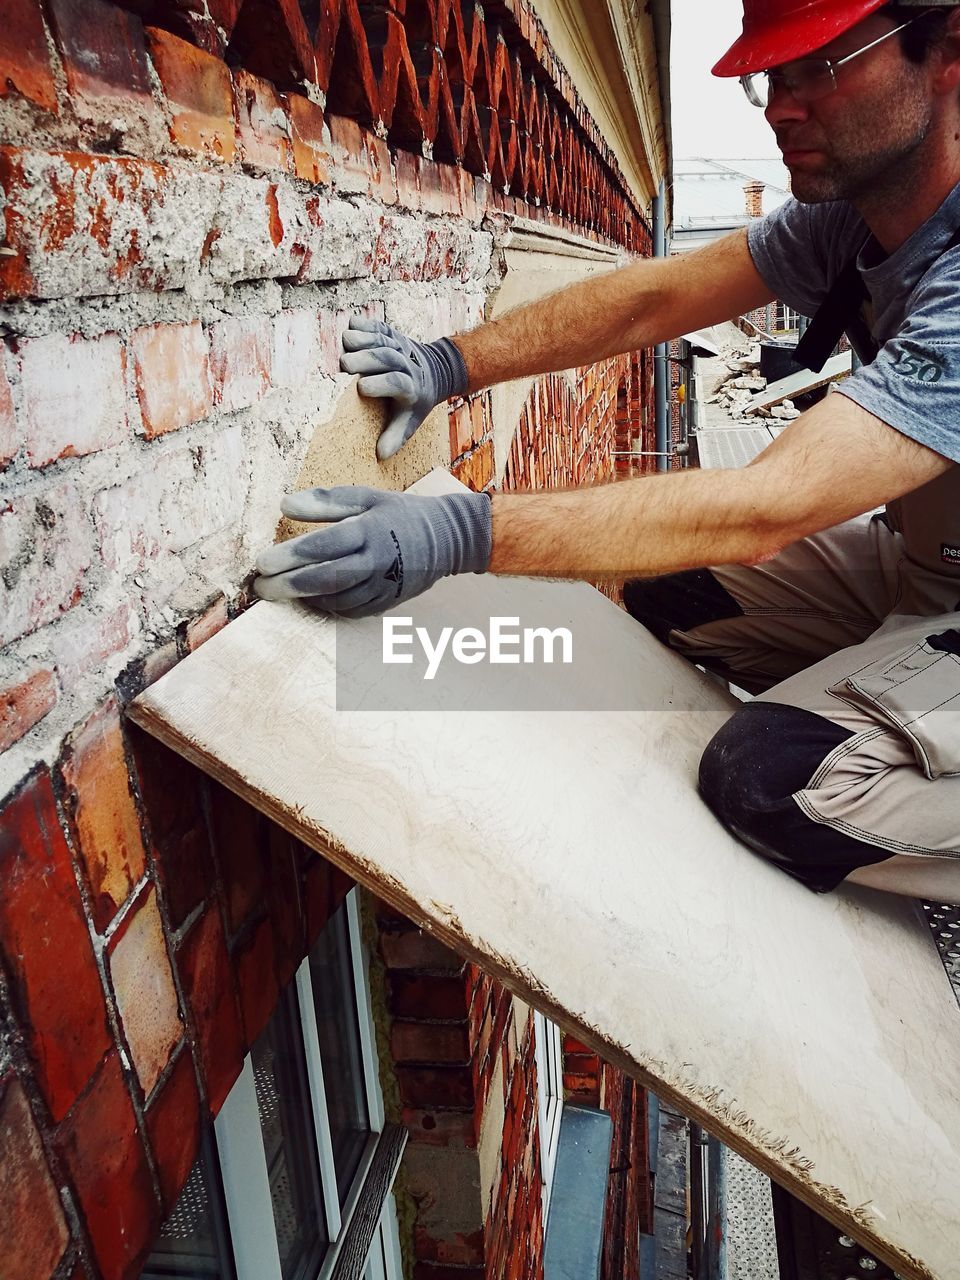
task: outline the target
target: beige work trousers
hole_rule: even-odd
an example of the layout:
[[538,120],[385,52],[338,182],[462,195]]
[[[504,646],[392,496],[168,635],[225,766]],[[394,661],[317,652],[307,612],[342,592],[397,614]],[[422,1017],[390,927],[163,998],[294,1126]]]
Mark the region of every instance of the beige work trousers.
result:
[[960,903],[960,575],[938,574],[916,567],[905,554],[903,539],[879,516],[865,516],[792,545],[775,559],[757,567],[723,566],[710,570],[743,610],[743,616],[728,617],[671,634],[669,644],[694,662],[704,661],[765,701],[805,709],[850,731],[852,735],[829,753],[794,800],[809,818],[890,853],[888,859],[854,870],[846,879],[881,889],[953,903]]

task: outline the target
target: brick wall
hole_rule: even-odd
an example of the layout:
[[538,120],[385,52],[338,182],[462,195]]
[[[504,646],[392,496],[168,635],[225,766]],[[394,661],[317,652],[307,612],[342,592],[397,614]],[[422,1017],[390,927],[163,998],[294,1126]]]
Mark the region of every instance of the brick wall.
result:
[[[263,0],[7,0],[0,43],[0,872],[0,1256],[8,1280],[132,1278],[195,1159],[201,1128],[219,1108],[283,987],[348,885],[333,869],[123,720],[123,704],[246,608],[254,554],[274,538],[278,494],[292,486],[317,423],[326,421],[351,380],[338,372],[339,333],[352,312],[383,318],[426,340],[481,320],[504,230],[517,214],[646,253],[650,230],[530,7],[520,0],[467,11],[429,1],[407,16],[369,14],[352,0],[324,7],[314,30],[307,6]],[[532,1020],[500,987],[383,909],[378,942],[386,969],[396,1085],[412,1139],[405,1174],[417,1278],[538,1276],[543,1248]],[[525,407],[504,483],[537,486],[625,474],[614,455],[649,416],[649,359],[637,356],[536,383]],[[475,490],[495,484],[491,399],[485,392],[450,405],[450,465]]]

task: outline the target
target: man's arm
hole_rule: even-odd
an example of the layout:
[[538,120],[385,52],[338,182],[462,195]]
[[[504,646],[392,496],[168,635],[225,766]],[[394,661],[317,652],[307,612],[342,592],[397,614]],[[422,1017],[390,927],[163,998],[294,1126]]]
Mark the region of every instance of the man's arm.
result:
[[685,471],[571,491],[493,496],[493,539],[489,570],[493,573],[594,579],[639,577],[727,563],[758,563],[771,558],[789,543],[863,513],[925,484],[955,464],[893,429],[843,395],[828,396],[789,426],[750,466],[736,470]]
[[515,309],[496,320],[454,338],[466,364],[470,390],[521,377],[586,365],[622,352],[638,350],[744,313],[769,302],[773,296],[753,264],[744,229],[689,254],[666,259],[647,259],[579,283],[536,302]]

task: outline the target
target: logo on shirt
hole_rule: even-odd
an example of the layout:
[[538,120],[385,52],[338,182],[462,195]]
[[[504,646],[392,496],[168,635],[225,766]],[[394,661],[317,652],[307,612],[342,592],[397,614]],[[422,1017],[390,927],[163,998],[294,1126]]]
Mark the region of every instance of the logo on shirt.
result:
[[904,342],[892,367],[901,376],[913,378],[923,383],[932,384],[940,381],[945,371],[945,362],[941,354],[913,343]]
[[941,546],[941,562],[960,568],[960,546],[956,546],[944,543]]

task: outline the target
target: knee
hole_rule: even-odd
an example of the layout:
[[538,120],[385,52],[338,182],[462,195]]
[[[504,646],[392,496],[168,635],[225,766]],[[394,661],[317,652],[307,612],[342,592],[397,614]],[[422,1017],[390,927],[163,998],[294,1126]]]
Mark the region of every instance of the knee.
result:
[[704,800],[724,826],[747,845],[814,889],[834,888],[842,877],[832,874],[836,851],[822,847],[833,843],[832,834],[808,819],[792,797],[805,788],[828,753],[850,736],[848,731],[813,713],[782,704],[753,701],[739,709],[709,743],[700,761],[699,786]]

